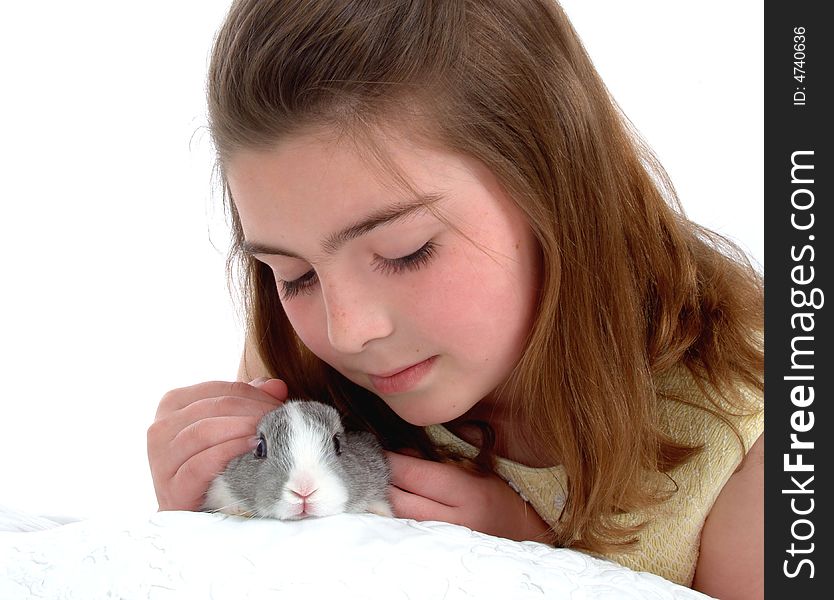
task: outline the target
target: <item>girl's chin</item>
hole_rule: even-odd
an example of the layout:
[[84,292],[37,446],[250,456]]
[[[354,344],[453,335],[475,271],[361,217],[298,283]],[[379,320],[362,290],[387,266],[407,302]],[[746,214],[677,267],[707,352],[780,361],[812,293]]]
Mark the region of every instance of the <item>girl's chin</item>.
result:
[[402,419],[412,425],[422,427],[447,423],[461,417],[463,413],[448,405],[445,400],[433,408],[431,399],[427,398],[383,397],[383,401]]

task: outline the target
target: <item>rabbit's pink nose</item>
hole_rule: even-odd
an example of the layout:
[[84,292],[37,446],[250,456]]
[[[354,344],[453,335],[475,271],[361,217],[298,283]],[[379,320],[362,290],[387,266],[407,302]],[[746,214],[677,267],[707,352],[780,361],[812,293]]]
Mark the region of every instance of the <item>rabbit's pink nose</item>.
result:
[[318,489],[311,486],[297,491],[293,489],[291,492],[300,499],[300,510],[296,517],[300,518],[304,518],[310,514],[313,509],[313,501],[311,497]]
[[292,493],[302,499],[306,499],[313,495],[317,490],[318,488],[310,484],[305,483],[305,484],[296,486],[296,487],[289,489]]

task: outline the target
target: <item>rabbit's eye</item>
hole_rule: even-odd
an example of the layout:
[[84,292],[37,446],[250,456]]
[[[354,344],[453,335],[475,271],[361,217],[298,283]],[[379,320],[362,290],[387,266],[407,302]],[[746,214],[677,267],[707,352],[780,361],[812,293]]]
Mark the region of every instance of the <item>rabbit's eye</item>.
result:
[[267,449],[266,442],[263,436],[264,435],[260,435],[258,443],[255,449],[253,454],[255,458],[260,459],[264,459],[267,455]]
[[333,436],[334,448],[337,455],[341,455],[341,443],[338,434],[337,434]]

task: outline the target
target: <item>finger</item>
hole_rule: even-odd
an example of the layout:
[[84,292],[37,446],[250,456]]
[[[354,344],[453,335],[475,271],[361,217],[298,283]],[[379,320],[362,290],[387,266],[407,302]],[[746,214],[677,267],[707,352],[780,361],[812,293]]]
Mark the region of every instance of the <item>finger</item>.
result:
[[253,385],[262,391],[272,396],[278,400],[282,401],[286,400],[288,393],[288,389],[286,384],[282,379],[266,379],[263,381]]
[[169,481],[169,486],[176,491],[177,502],[178,506],[166,509],[200,510],[204,500],[205,494],[214,478],[221,473],[233,458],[248,451],[249,446],[247,440],[238,438],[211,447],[193,456],[183,463]]
[[454,517],[454,513],[451,507],[422,496],[401,489],[395,486],[389,486],[389,499],[395,516],[399,518],[408,518],[420,521],[438,521],[451,522]]
[[235,440],[242,440],[246,445],[240,453],[244,452],[254,447],[256,428],[258,419],[250,417],[239,417],[222,416],[201,419],[183,429],[170,443],[166,459],[171,466],[171,474],[193,457],[213,447]]
[[244,382],[209,381],[183,388],[172,390],[165,394],[160,402],[157,412],[157,417],[166,415],[184,408],[192,403],[205,398],[220,397],[226,396],[247,398],[268,403],[275,404],[279,401],[272,395]]
[[149,450],[161,447],[167,452],[173,439],[183,430],[201,420],[214,417],[249,417],[254,420],[250,431],[254,432],[255,426],[262,416],[276,408],[276,404],[253,399],[238,397],[222,396],[214,398],[203,398],[195,401],[180,410],[158,418],[150,427],[148,431],[148,444]]
[[448,506],[460,506],[462,500],[460,495],[461,479],[470,476],[461,469],[453,465],[435,462],[391,452],[386,452],[391,470],[392,484],[403,490],[435,501]]
[[275,409],[282,403],[274,399],[270,402],[262,399],[255,399],[237,396],[221,396],[219,397],[203,398],[192,403],[177,412],[170,415],[166,420],[176,432],[201,419],[224,416],[253,417],[259,420],[262,416]]

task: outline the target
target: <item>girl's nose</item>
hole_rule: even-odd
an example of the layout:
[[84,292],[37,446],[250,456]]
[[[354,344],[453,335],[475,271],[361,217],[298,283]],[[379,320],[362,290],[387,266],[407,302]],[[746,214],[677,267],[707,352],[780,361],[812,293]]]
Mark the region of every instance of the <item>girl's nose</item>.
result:
[[332,347],[341,353],[354,354],[362,351],[370,341],[386,337],[393,332],[393,323],[383,298],[372,289],[364,288],[361,284],[340,282],[323,288],[327,317],[328,338]]

